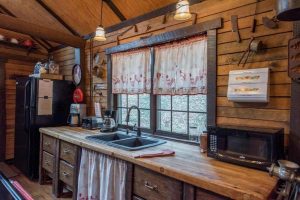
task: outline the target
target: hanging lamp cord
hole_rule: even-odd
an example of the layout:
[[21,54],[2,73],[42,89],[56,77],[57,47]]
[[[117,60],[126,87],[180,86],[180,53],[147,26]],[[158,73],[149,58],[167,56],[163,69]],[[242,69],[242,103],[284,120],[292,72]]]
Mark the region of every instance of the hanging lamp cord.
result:
[[103,18],[102,15],[103,17],[103,0],[101,0],[101,16],[100,21],[101,19],[100,24],[101,28],[103,26],[102,22]]

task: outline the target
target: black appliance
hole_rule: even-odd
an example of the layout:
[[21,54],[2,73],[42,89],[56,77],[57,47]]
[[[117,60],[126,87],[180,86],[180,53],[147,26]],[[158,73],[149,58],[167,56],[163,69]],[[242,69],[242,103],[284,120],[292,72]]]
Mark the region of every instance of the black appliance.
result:
[[272,165],[272,163],[284,157],[284,129],[278,129],[257,128],[249,127],[224,126],[209,126],[208,129],[208,150],[207,155],[222,161],[228,162],[244,166],[258,169],[265,170]]
[[92,130],[98,129],[102,127],[103,127],[103,122],[102,118],[98,117],[84,117],[82,120],[82,128]]
[[115,110],[106,110],[104,113],[104,117],[102,126],[100,130],[100,132],[113,132],[117,130],[118,126],[118,112]]
[[[73,93],[75,87],[71,81],[53,80],[52,101],[52,115],[38,115],[38,103],[39,79],[35,78],[23,77],[16,79],[16,104],[15,127],[15,153],[14,162],[15,166],[31,179],[38,178],[39,154],[39,143],[40,139],[39,128],[44,127],[59,126],[66,125]],[[45,100],[50,97],[44,96]]]

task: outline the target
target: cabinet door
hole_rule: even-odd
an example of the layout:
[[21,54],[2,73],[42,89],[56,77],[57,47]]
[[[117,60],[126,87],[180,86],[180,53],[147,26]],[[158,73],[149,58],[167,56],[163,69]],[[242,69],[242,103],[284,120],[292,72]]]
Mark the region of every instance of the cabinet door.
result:
[[182,198],[182,182],[179,181],[159,174],[155,172],[146,169],[138,166],[135,166],[134,173],[134,194],[139,196],[148,200],[181,200]]
[[196,191],[196,198],[194,199],[199,200],[229,200],[229,198],[223,196],[207,191],[200,188],[197,188]]

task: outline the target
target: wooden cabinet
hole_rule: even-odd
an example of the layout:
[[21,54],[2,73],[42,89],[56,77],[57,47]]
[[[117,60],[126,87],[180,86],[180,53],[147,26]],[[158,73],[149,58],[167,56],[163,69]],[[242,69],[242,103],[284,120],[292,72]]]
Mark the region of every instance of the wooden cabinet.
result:
[[226,200],[230,199],[223,196],[210,192],[206,190],[204,190],[200,188],[195,188],[196,192],[195,196],[195,200]]
[[134,166],[133,191],[133,200],[163,200],[161,199],[168,200],[225,200],[230,199],[209,191],[205,190],[169,177],[165,176],[139,166]]
[[141,167],[137,166],[135,166],[134,173],[134,184],[133,193],[138,196],[145,199],[150,200],[162,200],[160,199],[169,200],[181,200],[182,198],[182,182],[159,174]]
[[77,148],[76,146],[63,141],[61,141],[60,144],[60,157],[63,161],[64,160],[72,165],[75,165],[77,161]]
[[77,146],[55,138],[42,134],[40,144],[40,159],[41,161],[40,166],[40,170],[39,183],[42,184],[52,183],[52,192],[55,197],[66,196],[63,192],[65,188],[66,189],[72,192],[73,199],[77,199],[77,186],[79,153],[80,148]]
[[[172,178],[163,175],[131,163],[128,163],[126,179],[126,200],[195,200],[224,200],[228,198],[219,195]],[[43,184],[48,182],[48,180],[52,180],[53,192],[54,196],[61,197],[64,189],[72,191],[73,199],[77,198],[78,175],[80,160],[80,147],[70,143],[42,134],[40,144],[40,183]]]
[[42,144],[43,150],[53,155],[55,154],[56,148],[56,139],[48,136],[47,135],[43,135]]
[[63,189],[65,188],[72,191],[73,195],[73,199],[77,199],[77,185],[79,160],[79,156],[80,148],[77,146],[61,140],[59,142],[58,156],[59,154],[57,169],[58,167],[58,190],[60,194],[63,194]]
[[52,137],[43,134],[42,136],[41,134],[40,147],[40,156],[39,177],[39,183],[42,184],[47,184],[51,183],[52,185],[52,193],[56,196],[58,195],[56,190],[57,186],[56,177],[56,152],[57,144],[58,140]]
[[43,150],[42,164],[42,168],[46,170],[50,173],[53,174],[54,170],[54,156],[44,151]]
[[74,169],[75,167],[71,165],[66,162],[61,160],[60,162],[59,171],[59,179],[70,186],[71,187],[75,186],[74,185]]

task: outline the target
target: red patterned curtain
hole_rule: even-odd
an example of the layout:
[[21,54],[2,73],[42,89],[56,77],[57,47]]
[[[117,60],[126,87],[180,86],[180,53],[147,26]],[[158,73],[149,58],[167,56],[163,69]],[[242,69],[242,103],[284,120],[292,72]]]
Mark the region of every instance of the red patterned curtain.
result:
[[119,94],[132,94],[151,93],[151,81],[150,50],[149,48],[126,52],[112,54],[112,67],[113,65],[112,74],[112,93]]
[[206,94],[207,90],[207,36],[198,36],[189,39],[160,46],[155,47],[155,56],[154,79],[154,86],[153,90],[154,94],[174,95],[197,94]]

